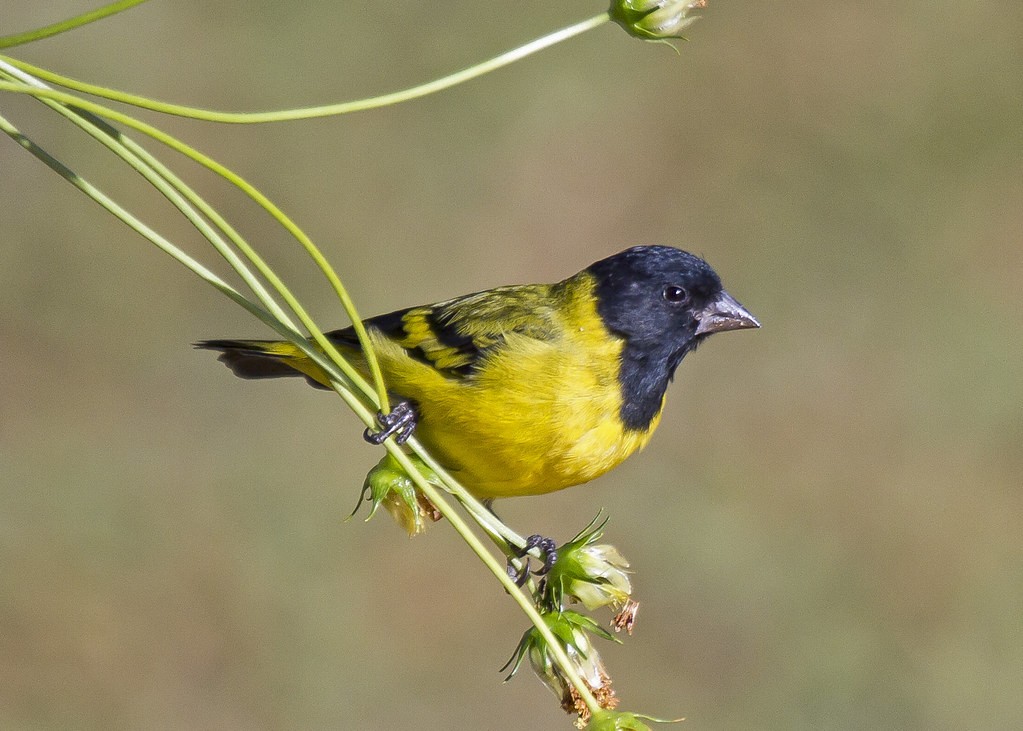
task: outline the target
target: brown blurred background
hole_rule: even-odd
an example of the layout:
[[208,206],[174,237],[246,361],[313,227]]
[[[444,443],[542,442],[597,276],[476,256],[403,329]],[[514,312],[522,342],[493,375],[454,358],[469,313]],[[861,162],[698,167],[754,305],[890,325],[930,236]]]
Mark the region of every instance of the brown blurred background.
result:
[[[670,243],[704,254],[765,327],[716,338],[681,367],[660,431],[646,452],[586,488],[500,503],[501,516],[520,529],[567,539],[603,506],[613,518],[607,535],[633,563],[641,611],[635,637],[602,650],[626,708],[688,719],[685,729],[1023,729],[1023,7],[1017,2],[753,3],[713,2],[678,55],[607,26],[488,77],[425,100],[344,118],[255,127],[218,126],[156,117],[156,121],[248,177],[323,245],[366,315],[505,283],[558,279],[632,243]],[[411,542],[386,518],[343,523],[378,452],[360,441],[361,427],[336,399],[296,383],[241,382],[189,343],[200,338],[264,335],[265,329],[5,139],[0,139],[0,368],[0,727],[7,729],[569,729],[553,697],[526,672],[505,686],[500,672],[526,621],[443,523]],[[89,28],[12,51],[15,55],[80,78],[173,101],[223,109],[258,110],[358,98],[424,82],[601,11],[601,2],[153,2]],[[180,244],[218,264],[178,216],[95,145],[27,99],[2,96],[2,113]],[[327,289],[284,233],[210,174],[188,174],[276,262],[326,325],[345,325]],[[93,2],[7,0],[0,32],[23,30],[95,6]]]

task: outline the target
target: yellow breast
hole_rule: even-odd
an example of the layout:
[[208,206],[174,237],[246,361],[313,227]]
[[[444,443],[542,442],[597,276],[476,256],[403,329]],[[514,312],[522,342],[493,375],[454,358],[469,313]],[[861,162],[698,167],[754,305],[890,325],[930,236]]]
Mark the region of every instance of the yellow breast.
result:
[[420,418],[416,436],[475,496],[487,498],[542,494],[586,482],[610,470],[646,444],[660,416],[656,417],[648,431],[625,430],[619,417],[622,397],[618,375],[622,341],[608,332],[593,305],[588,278],[574,281],[557,293],[558,301],[550,303],[563,327],[556,337],[540,340],[514,333],[506,334],[505,343],[468,379],[452,379],[409,357],[406,351],[381,336],[374,338],[386,381],[392,391],[416,402]]

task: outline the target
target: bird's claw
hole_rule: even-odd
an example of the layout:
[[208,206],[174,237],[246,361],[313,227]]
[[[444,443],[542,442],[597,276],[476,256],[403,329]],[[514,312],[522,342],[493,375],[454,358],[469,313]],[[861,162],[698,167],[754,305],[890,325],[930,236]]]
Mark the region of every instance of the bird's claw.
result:
[[521,565],[517,565],[516,561],[521,559],[521,557],[517,558],[509,558],[507,564],[506,569],[508,577],[514,582],[516,586],[520,587],[524,585],[529,575],[529,570],[528,559],[522,561]]
[[545,558],[542,567],[534,572],[537,575],[545,575],[550,571],[557,559],[556,542],[552,539],[536,534],[529,536],[526,540],[526,552],[534,548],[538,548]]
[[530,573],[528,552],[538,548],[543,557],[543,565],[532,573],[538,576],[545,576],[551,569],[557,560],[557,545],[553,539],[534,534],[528,537],[523,548],[516,558],[525,559],[520,566],[516,566],[510,558],[508,562],[507,569],[509,577],[515,581],[516,585],[521,586],[526,582]]
[[377,416],[377,421],[383,428],[379,431],[374,431],[368,427],[364,432],[363,437],[369,444],[380,445],[390,437],[394,435],[396,444],[404,444],[411,436],[416,426],[416,413],[410,402],[403,400],[396,403],[390,413],[386,414],[379,412]]

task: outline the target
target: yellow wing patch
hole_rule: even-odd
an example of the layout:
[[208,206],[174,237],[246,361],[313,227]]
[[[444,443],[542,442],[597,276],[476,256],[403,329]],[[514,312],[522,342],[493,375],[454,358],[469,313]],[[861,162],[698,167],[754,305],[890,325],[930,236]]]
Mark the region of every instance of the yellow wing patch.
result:
[[[543,341],[555,337],[561,332],[549,305],[552,285],[524,285],[507,287],[469,295],[426,307],[416,307],[379,316],[366,321],[367,328],[378,332],[382,338],[403,348],[412,359],[430,366],[447,378],[460,379],[472,376],[492,353],[505,346],[507,336],[514,333]],[[352,327],[327,334],[335,341],[350,347],[359,347]]]

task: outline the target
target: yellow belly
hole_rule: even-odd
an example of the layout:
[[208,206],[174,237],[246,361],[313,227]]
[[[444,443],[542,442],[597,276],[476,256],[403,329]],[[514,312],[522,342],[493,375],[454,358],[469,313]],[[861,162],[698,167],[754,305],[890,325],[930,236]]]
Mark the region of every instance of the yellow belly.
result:
[[427,448],[468,489],[481,499],[541,494],[584,483],[607,472],[646,444],[660,417],[655,418],[649,431],[625,430],[619,417],[622,400],[618,371],[621,342],[607,337],[598,320],[556,340],[544,341],[509,333],[504,346],[469,379],[452,379],[409,357],[401,348],[379,337],[373,340],[390,390],[417,403],[420,420],[415,434]]

